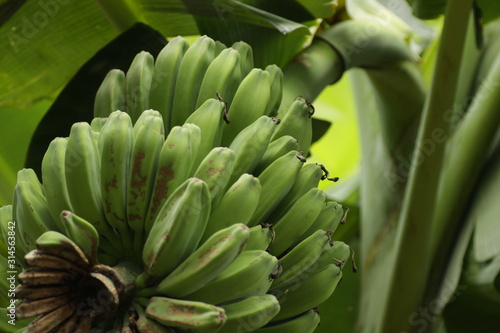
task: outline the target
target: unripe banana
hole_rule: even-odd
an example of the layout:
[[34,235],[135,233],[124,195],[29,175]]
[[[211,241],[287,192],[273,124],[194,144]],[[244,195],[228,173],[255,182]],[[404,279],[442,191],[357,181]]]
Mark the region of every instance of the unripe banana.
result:
[[61,214],[61,219],[65,228],[66,235],[75,242],[87,258],[92,262],[97,262],[97,251],[99,247],[99,235],[96,229],[91,224],[75,214],[69,211],[63,211]]
[[193,165],[196,168],[205,157],[211,150],[212,148],[220,145],[222,133],[222,126],[224,121],[225,103],[215,99],[209,99],[202,104],[198,109],[190,115],[186,122],[197,125],[200,128],[201,132],[200,144],[197,156]]
[[[137,132],[131,156],[131,166],[129,174],[127,200],[127,218],[129,226],[134,232],[134,250],[141,251],[144,240],[145,230],[145,224],[154,184],[160,151],[164,142],[164,135],[163,122],[160,115],[156,112],[157,115],[147,115],[143,113],[136,124],[134,128]],[[141,127],[137,128],[138,124]]]
[[274,222],[289,210],[294,203],[299,198],[311,189],[317,187],[319,183],[322,178],[323,174],[322,166],[317,164],[310,163],[303,165],[298,175],[295,182],[290,190],[276,208],[273,212],[271,218],[273,219],[268,223]]
[[250,227],[265,220],[270,213],[292,187],[298,173],[304,162],[304,159],[299,155],[297,151],[292,151],[279,158],[270,165],[260,174],[258,178],[262,186],[262,190],[258,206],[249,223]]
[[119,252],[122,248],[121,242],[117,237],[115,232],[109,225],[106,220],[102,203],[102,199],[100,177],[100,156],[96,142],[92,136],[92,132],[88,123],[81,122],[73,124],[70,134],[66,149],[64,170],[67,188],[73,212],[86,220],[94,226],[100,234],[106,237]]
[[310,226],[301,236],[296,239],[296,244],[302,241],[311,235],[315,232],[320,229],[328,231],[334,233],[340,222],[344,214],[342,207],[342,205],[337,203],[333,201],[327,201],[323,207],[319,215],[316,219]]
[[225,311],[227,318],[227,320],[223,327],[218,333],[251,332],[267,324],[280,310],[280,306],[278,301],[275,296],[267,294],[266,295],[254,296],[226,305],[221,306]]
[[154,69],[154,59],[152,55],[146,51],[142,51],[136,55],[126,74],[126,111],[130,116],[134,124],[143,111],[149,109],[149,95]]
[[234,43],[231,47],[232,48],[238,51],[240,55],[240,62],[241,74],[242,78],[247,76],[254,67],[253,56],[253,51],[249,44],[246,43],[242,41],[239,41]]
[[[198,290],[215,278],[234,261],[241,251],[243,247],[248,240],[250,232],[248,228],[242,224],[237,224],[221,230],[215,233],[173,271],[155,287],[151,289],[153,295],[165,295],[170,297],[181,298]],[[139,292],[141,296],[145,293]]]
[[24,168],[17,172],[17,182],[20,182],[25,181],[29,183],[32,189],[33,190],[37,191],[39,195],[45,196],[45,192],[44,189],[37,176],[33,169],[25,168]]
[[189,46],[188,42],[179,35],[169,41],[167,45],[161,50],[156,59],[149,96],[149,108],[159,111],[163,120],[166,132],[171,128],[170,123],[173,111],[173,99],[175,91],[175,86],[181,62],[184,55]]
[[126,112],[115,111],[109,116],[109,120],[105,126],[101,131],[99,138],[99,148],[101,155],[100,183],[105,216],[110,225],[118,230],[123,246],[127,249],[132,249],[133,241],[131,230],[127,222],[127,186],[132,160],[132,152],[134,145],[134,136],[132,124],[130,116]]
[[271,164],[280,157],[286,154],[291,151],[299,151],[300,147],[297,140],[291,136],[286,135],[279,138],[275,140],[270,142],[268,146],[254,170],[253,174],[258,175],[264,171]]
[[348,245],[343,242],[339,241],[335,241],[333,246],[325,248],[321,254],[318,260],[318,267],[320,267],[326,263],[332,262],[336,263],[338,267],[342,268],[349,258],[351,254],[351,249]]
[[[139,332],[150,333],[175,333],[174,329],[165,326],[154,320],[147,317],[145,310],[139,303],[133,302],[132,305],[133,308],[137,314],[138,318],[135,323],[136,328]],[[127,333],[126,329],[130,327],[129,324],[129,317],[131,317],[127,314],[125,314],[123,320],[122,328],[117,328],[116,333]],[[111,333],[110,331],[106,333]],[[147,304],[144,305],[147,307]],[[115,331],[111,332],[115,333]]]
[[20,241],[21,249],[31,250],[35,248],[36,239],[47,230],[58,230],[53,220],[45,197],[41,194],[38,186],[26,181],[18,182],[14,190],[14,199],[12,209],[12,221],[15,221],[16,231],[21,236],[15,240]]
[[136,279],[136,284],[139,288],[156,282],[162,279],[171,272],[196,249],[203,233],[209,216],[211,199],[209,190],[206,183],[196,178],[190,178],[174,191],[162,207],[145,242],[142,255],[145,271]]
[[287,289],[294,288],[308,280],[312,276],[321,271],[328,265],[335,264],[341,270],[347,261],[351,252],[350,247],[341,241],[330,242],[329,246],[324,246],[320,255],[314,263],[300,273],[293,277],[287,282],[274,289],[270,292],[277,295],[287,291]]
[[229,118],[231,122],[224,130],[222,141],[222,146],[228,146],[241,131],[263,115],[269,115],[271,111],[269,105],[271,90],[271,79],[269,73],[261,69],[254,68],[250,72],[241,82],[237,90],[229,109]]
[[194,177],[198,178],[206,182],[210,190],[212,201],[212,206],[216,206],[220,198],[224,193],[224,189],[226,188],[233,170],[235,157],[235,153],[231,149],[223,147],[215,147],[206,156],[200,164],[194,175]]
[[274,242],[270,245],[269,252],[274,255],[279,256],[294,244],[295,240],[309,228],[309,227],[319,215],[326,200],[326,194],[322,191],[316,188],[312,188],[292,205],[289,211],[275,223],[272,226],[276,234]]
[[277,296],[281,306],[280,312],[273,318],[273,322],[293,317],[310,309],[320,304],[329,298],[342,278],[342,270],[335,264],[329,264],[321,270],[300,284],[296,285],[285,285],[288,287],[285,292]]
[[227,46],[225,44],[218,40],[216,40],[215,43],[214,53],[214,57],[217,57],[223,50],[227,49]]
[[[244,251],[223,271],[213,280],[197,291],[183,298],[193,300],[197,300],[214,304],[220,304],[231,300],[258,295],[265,294],[272,282],[273,277],[276,273],[278,269],[278,261],[276,258],[265,251],[255,250],[257,251]],[[245,281],[244,285],[241,281]]]
[[273,322],[269,324],[264,327],[255,330],[255,333],[285,333],[283,332],[292,333],[311,333],[315,331],[318,326],[320,322],[320,315],[316,309],[312,309],[297,316],[283,321]]
[[125,78],[125,73],[118,69],[113,69],[107,73],[107,74],[97,91],[94,103],[94,117],[107,117],[114,111],[119,110],[126,111],[126,105]]
[[163,144],[159,157],[157,170],[154,187],[151,198],[145,225],[146,232],[148,234],[163,204],[176,188],[182,184],[191,175],[190,170],[192,169],[199,147],[201,134],[199,127],[193,124],[185,124],[182,126],[176,126],[172,128]]
[[149,121],[148,117],[150,116],[157,117],[161,117],[160,113],[158,111],[151,109],[147,109],[149,110],[144,110],[140,115],[138,119],[133,123],[133,126],[134,138],[136,138],[140,129],[141,129],[143,125]]
[[312,116],[314,113],[314,109],[311,104],[304,99],[300,97],[294,101],[282,119],[281,123],[275,132],[271,140],[277,139],[285,135],[289,135],[297,139],[299,143],[301,153],[306,157],[312,141]]
[[100,132],[106,123],[108,119],[106,116],[106,118],[98,117],[99,118],[95,118],[91,121],[90,126],[91,130],[95,132]]
[[270,112],[270,116],[277,116],[279,108],[281,104],[283,93],[283,80],[284,78],[282,70],[278,66],[273,64],[274,65],[269,65],[264,69],[269,73],[270,73],[272,85],[271,86],[271,91],[270,106],[271,110]]
[[304,272],[318,260],[325,249],[331,247],[333,243],[331,241],[331,233],[323,230],[317,230],[317,231],[294,247],[291,251],[279,259],[279,264],[281,264],[283,271],[281,275],[274,280],[271,289],[277,288],[287,283]]
[[242,78],[240,66],[240,56],[237,50],[229,48],[222,51],[210,64],[207,69],[200,87],[198,96],[197,97],[196,108],[200,107],[207,99],[214,98],[217,91],[224,101],[230,105]]
[[229,147],[231,149],[236,153],[236,159],[232,177],[231,180],[234,181],[243,173],[252,173],[261,159],[269,144],[270,139],[276,128],[276,122],[271,118],[267,116],[262,116],[240,132],[231,143]]
[[146,316],[166,326],[178,328],[182,330],[192,330],[209,333],[218,331],[224,324],[226,320],[226,316],[224,310],[219,307],[201,302],[180,300],[163,297],[153,297],[149,302],[146,309]]
[[186,120],[196,109],[197,96],[207,68],[214,59],[215,43],[212,39],[206,36],[202,36],[193,43],[186,51],[180,65],[176,82],[173,103],[173,109],[171,121],[171,126],[182,125]]
[[233,224],[237,223],[248,224],[258,204],[261,193],[261,186],[258,179],[249,174],[242,174],[240,177],[227,191],[216,206],[212,209],[202,240],[203,241],[207,239],[214,233],[221,229],[228,227]]
[[262,250],[267,251],[270,245],[274,241],[275,235],[274,230],[268,225],[260,225],[260,224],[250,228],[250,234],[249,239],[244,248],[243,251]]

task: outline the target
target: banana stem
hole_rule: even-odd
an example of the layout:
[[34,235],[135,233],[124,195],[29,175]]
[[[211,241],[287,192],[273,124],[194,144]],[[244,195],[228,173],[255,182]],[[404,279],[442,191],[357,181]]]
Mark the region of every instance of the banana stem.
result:
[[413,157],[408,186],[406,190],[395,240],[395,259],[389,273],[389,281],[390,288],[384,306],[380,332],[399,332],[409,329],[409,322],[420,304],[425,289],[430,266],[429,256],[433,214],[437,195],[437,190],[443,162],[444,144],[449,126],[443,116],[444,112],[452,108],[455,96],[466,31],[473,0],[449,0],[447,6],[445,20],[430,92],[427,99],[417,139],[416,149]]
[[141,21],[141,19],[133,5],[129,0],[95,0],[97,4],[101,9],[104,13],[108,19],[119,33],[123,33],[136,23]]
[[309,101],[313,101],[322,91],[325,87],[338,81],[344,72],[344,67],[343,62],[339,54],[326,43],[323,40],[315,39],[310,46],[297,55],[293,60],[284,67],[283,72],[284,76],[283,97],[279,112],[280,115],[287,110],[295,98],[300,95]]
[[467,204],[486,162],[489,157],[500,122],[500,114],[498,110],[500,105],[500,58],[497,58],[477,93],[466,115],[450,139],[447,145],[447,153],[443,169],[443,174],[437,198],[438,207],[434,219],[436,225],[433,232],[431,257],[433,261],[427,295],[427,300],[435,299],[441,285],[441,280],[447,268],[447,262],[451,252],[454,240],[459,231],[468,208]]

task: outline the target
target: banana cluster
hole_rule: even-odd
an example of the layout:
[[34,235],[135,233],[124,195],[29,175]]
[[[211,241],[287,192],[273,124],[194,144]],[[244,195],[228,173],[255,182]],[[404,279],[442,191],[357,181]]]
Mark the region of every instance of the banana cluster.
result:
[[[93,123],[74,123],[68,138],[53,139],[42,160],[42,183],[30,168],[19,171],[12,205],[0,208],[0,225],[3,237],[0,247],[2,273],[11,270],[8,259],[14,258],[19,267],[16,308],[18,318],[34,318],[26,328],[29,332],[120,332],[313,332],[319,323],[319,313],[314,309],[331,295],[342,277],[342,268],[351,253],[348,245],[331,239],[334,231],[345,219],[344,207],[328,198],[317,186],[328,174],[322,165],[304,163],[312,138],[311,117],[315,109],[300,96],[279,119],[274,118],[281,102],[283,73],[274,64],[264,69],[253,68],[252,49],[242,41],[228,48],[204,35],[190,46],[182,37],[173,38],[155,60],[145,51],[137,55],[127,73],[116,70],[110,71],[96,95]],[[5,312],[9,300],[2,294],[0,304]]]

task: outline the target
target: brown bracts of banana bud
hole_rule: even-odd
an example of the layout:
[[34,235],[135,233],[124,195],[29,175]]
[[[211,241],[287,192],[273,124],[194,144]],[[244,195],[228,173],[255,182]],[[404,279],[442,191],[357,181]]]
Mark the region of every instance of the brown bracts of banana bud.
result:
[[132,279],[127,279],[126,275],[123,270],[117,270],[101,264],[92,265],[79,247],[67,237],[57,232],[51,231],[41,235],[36,242],[37,249],[26,254],[25,259],[26,264],[29,268],[19,274],[19,284],[15,290],[17,298],[21,300],[16,307],[17,318],[21,319],[39,316],[26,327],[26,332],[42,333],[51,332],[90,332],[91,327],[98,327],[110,321],[116,314],[121,301],[129,297],[134,288],[126,288]]

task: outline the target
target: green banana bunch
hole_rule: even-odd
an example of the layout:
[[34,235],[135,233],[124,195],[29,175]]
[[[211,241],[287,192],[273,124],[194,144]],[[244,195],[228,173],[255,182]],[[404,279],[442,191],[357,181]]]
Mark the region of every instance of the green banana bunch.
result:
[[[341,277],[341,270],[351,253],[346,243],[330,241],[344,214],[342,205],[327,199],[326,194],[317,188],[319,181],[328,176],[323,166],[304,163],[310,143],[312,106],[301,97],[293,101],[281,120],[273,118],[282,103],[283,72],[274,64],[263,69],[253,68],[252,48],[241,41],[229,48],[204,35],[190,46],[182,37],[173,38],[156,59],[146,52],[138,54],[127,72],[111,71],[100,87],[94,105],[95,119],[90,123],[73,124],[69,138],[54,138],[43,158],[41,176],[26,168],[19,173],[13,204],[0,208],[0,269],[12,260],[11,241],[14,236],[16,269],[22,270],[17,289],[19,318],[27,318],[23,327],[32,332],[219,332],[312,332],[319,323],[319,315],[313,309],[331,295]],[[6,312],[6,299],[0,298],[0,313]],[[2,293],[8,286],[2,281],[0,288]]]

